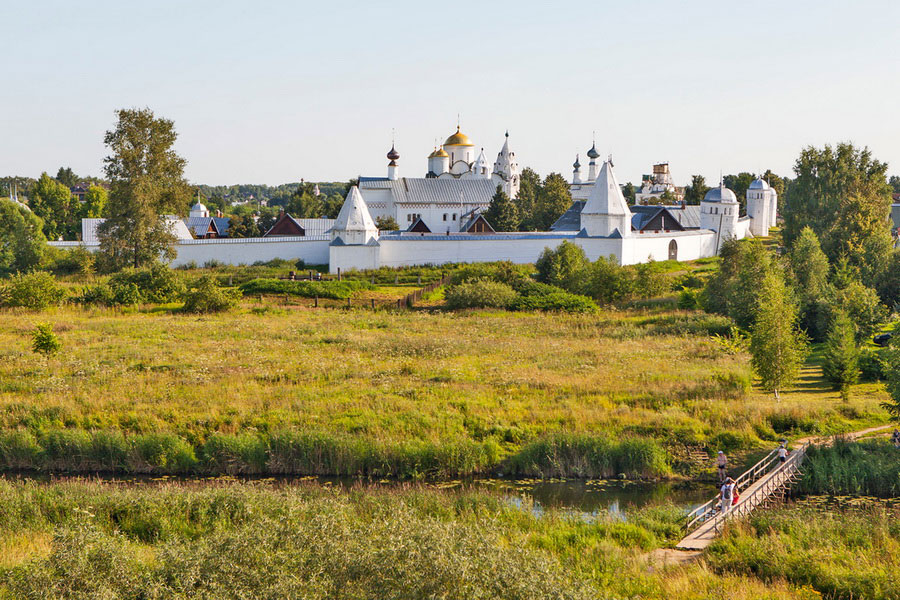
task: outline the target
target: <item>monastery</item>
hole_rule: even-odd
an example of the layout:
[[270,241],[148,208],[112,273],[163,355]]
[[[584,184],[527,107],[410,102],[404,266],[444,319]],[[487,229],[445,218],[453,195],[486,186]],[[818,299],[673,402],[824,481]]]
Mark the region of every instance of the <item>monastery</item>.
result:
[[[572,205],[547,232],[497,232],[483,215],[498,187],[513,199],[519,194],[521,173],[507,133],[492,165],[482,148],[477,154],[474,142],[458,129],[427,156],[425,173],[419,177],[400,176],[400,155],[393,144],[387,153],[387,176],[360,176],[357,185],[350,188],[337,219],[293,219],[286,215],[263,238],[227,238],[214,235],[228,225],[211,216],[199,200],[183,223],[172,217],[173,223],[183,234],[175,245],[177,256],[172,266],[194,263],[200,265],[212,261],[230,264],[245,264],[277,258],[302,260],[308,264],[327,264],[331,272],[387,267],[508,260],[517,263],[533,263],[545,248],[554,248],[566,240],[582,247],[589,259],[612,256],[622,265],[657,260],[692,260],[716,255],[726,239],[768,235],[768,229],[776,223],[777,193],[762,179],[755,180],[747,191],[746,214],[740,215],[740,205],[733,191],[721,184],[708,192],[699,206],[673,205],[628,205],[615,174],[612,158],[601,161],[595,143],[586,154],[589,160],[586,177],[582,175],[580,162],[576,156],[571,184]],[[674,189],[666,164],[654,166],[654,176],[645,180],[641,193],[646,200]],[[81,242],[50,242],[58,246],[84,245],[93,250],[100,244],[86,231],[97,226],[90,222]],[[386,216],[394,219],[401,231],[380,231],[375,223]]]

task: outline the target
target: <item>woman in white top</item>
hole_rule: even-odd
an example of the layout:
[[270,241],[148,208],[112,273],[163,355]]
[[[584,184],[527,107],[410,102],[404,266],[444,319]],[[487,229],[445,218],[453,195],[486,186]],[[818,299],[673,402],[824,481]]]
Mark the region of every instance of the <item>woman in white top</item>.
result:
[[781,463],[785,463],[787,457],[788,451],[785,444],[783,442],[778,449],[778,456]]

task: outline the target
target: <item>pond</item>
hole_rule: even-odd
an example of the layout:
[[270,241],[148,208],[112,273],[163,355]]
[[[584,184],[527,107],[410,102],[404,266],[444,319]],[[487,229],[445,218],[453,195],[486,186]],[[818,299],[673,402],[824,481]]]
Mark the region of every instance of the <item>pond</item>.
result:
[[491,492],[502,496],[515,505],[532,510],[538,514],[550,508],[573,512],[586,517],[607,513],[626,519],[628,511],[653,504],[671,503],[688,511],[706,502],[717,492],[716,487],[710,482],[553,479],[548,480],[536,479],[489,478],[416,483],[393,480],[370,481],[347,477],[281,477],[277,478],[229,477],[198,478],[167,476],[134,476],[99,474],[88,477],[65,476],[34,473],[4,473],[0,477],[15,481],[31,480],[45,483],[73,481],[102,481],[115,485],[158,485],[163,484],[214,485],[237,481],[253,482],[276,486],[286,486],[316,483],[325,486],[337,486],[348,489],[354,487],[390,487],[417,485],[427,488],[446,490],[474,489]]

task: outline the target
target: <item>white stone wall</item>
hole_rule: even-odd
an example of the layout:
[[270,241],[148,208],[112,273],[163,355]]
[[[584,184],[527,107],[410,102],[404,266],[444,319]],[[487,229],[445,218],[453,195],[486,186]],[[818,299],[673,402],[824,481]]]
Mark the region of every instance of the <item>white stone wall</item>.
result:
[[[301,259],[308,264],[324,265],[329,263],[329,249],[330,238],[325,235],[314,237],[238,238],[203,239],[179,241],[174,247],[178,256],[170,263],[174,267],[194,262],[199,266],[213,260],[232,265],[249,265],[259,261],[267,261],[277,258],[291,260]],[[99,250],[99,244],[83,244],[79,242],[47,242],[52,246],[63,248],[71,248],[83,245],[90,251]]]

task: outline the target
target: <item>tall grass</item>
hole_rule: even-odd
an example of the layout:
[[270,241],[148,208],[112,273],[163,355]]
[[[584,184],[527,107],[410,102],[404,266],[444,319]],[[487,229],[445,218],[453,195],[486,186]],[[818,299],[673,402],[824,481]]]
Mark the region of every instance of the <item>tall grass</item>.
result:
[[544,477],[566,477],[609,478],[621,475],[628,477],[656,477],[671,473],[665,450],[656,441],[636,438],[619,440],[602,437],[558,434],[550,438],[529,443],[518,453],[510,458],[507,463],[510,474]]
[[812,447],[808,450],[806,460],[803,467],[803,476],[798,491],[809,494],[857,495],[875,496],[888,498],[900,496],[900,450],[884,440],[873,440],[853,442],[839,439],[830,447]]
[[276,487],[261,484],[159,485],[125,487],[94,483],[0,483],[0,598],[327,598],[331,599],[510,598],[514,600],[588,598],[666,598],[688,600],[734,588],[728,598],[760,600],[764,598],[811,598],[784,582],[764,583],[745,575],[717,575],[699,566],[681,570],[648,569],[643,554],[678,539],[680,511],[663,505],[630,512],[628,522],[600,514],[590,521],[553,510],[538,515],[491,494],[464,491],[444,492],[414,488],[388,491],[359,488],[341,493],[318,486]]

